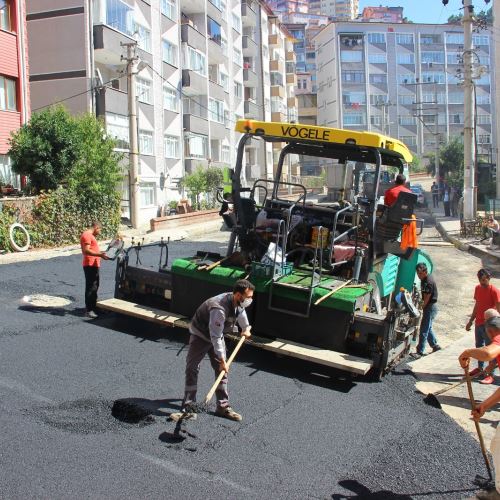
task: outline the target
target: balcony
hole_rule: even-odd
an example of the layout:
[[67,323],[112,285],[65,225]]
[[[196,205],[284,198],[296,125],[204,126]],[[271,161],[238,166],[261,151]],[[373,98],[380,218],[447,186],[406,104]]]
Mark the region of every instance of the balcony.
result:
[[270,48],[271,47],[278,47],[280,46],[280,42],[279,35],[277,34],[270,34],[268,38]]
[[294,97],[288,97],[287,100],[287,107],[290,108],[297,108],[298,106],[298,100],[296,96],[292,96]]
[[220,123],[216,121],[210,121],[210,136],[211,140],[222,140],[226,138],[228,134],[228,131],[223,123]]
[[256,43],[250,36],[246,35],[244,35],[242,39],[242,43],[243,55],[245,57],[255,57],[259,55],[258,47]]
[[278,122],[285,123],[287,122],[287,118],[286,114],[279,112],[272,112],[271,115],[271,121],[274,122]]
[[296,55],[294,51],[287,51],[285,55],[285,61],[288,62],[296,62]]
[[208,38],[208,56],[210,64],[222,64],[227,62],[227,54],[224,53],[222,47],[220,43],[220,38]]
[[285,94],[285,90],[283,86],[271,86],[271,97],[278,97],[285,98],[286,96]]
[[185,172],[186,174],[190,174],[192,173],[200,166],[205,169],[208,167],[208,159],[202,158],[198,158],[194,159],[186,159],[184,160]]
[[199,116],[187,113],[189,114],[183,114],[183,127],[187,132],[191,132],[203,135],[208,135],[209,126],[208,124],[208,120]]
[[191,24],[187,23],[181,25],[181,42],[186,43],[190,46],[204,53],[206,48],[205,41],[205,36],[195,29]]
[[179,0],[179,7],[180,11],[188,15],[191,14],[200,14],[205,12],[205,0]]
[[259,84],[257,75],[252,69],[248,68],[243,70],[243,74],[244,86],[253,88],[258,87]]
[[286,83],[292,85],[297,85],[297,75],[293,73],[289,73],[287,74],[286,75]]
[[276,72],[283,73],[285,72],[283,60],[281,59],[275,59],[270,61],[270,65],[269,67],[271,72]]
[[260,118],[259,110],[259,106],[253,101],[249,100],[245,100],[244,103],[244,110],[245,118],[258,119]]
[[246,27],[257,27],[257,16],[255,11],[253,7],[249,3],[244,1],[241,6],[241,11],[242,25]]
[[107,65],[122,66],[126,65],[126,61],[122,60],[121,56],[127,52],[124,47],[119,44],[124,43],[129,43],[135,40],[134,39],[121,32],[114,29],[106,25],[102,24],[93,26],[94,48],[94,56],[95,62]]
[[186,69],[182,69],[182,85],[184,94],[189,96],[200,95],[206,95],[208,91],[207,88],[207,78],[194,71]]
[[106,87],[98,93],[96,99],[96,112],[97,116],[104,116],[106,112],[109,112],[117,114],[122,114],[127,112],[128,108],[128,94],[126,92],[108,87]]

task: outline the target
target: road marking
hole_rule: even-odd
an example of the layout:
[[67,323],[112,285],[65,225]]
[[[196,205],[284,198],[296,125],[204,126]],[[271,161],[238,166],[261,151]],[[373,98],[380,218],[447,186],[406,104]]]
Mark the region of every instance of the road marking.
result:
[[24,395],[39,402],[53,404],[55,404],[55,402],[45,397],[35,393],[30,389],[22,384],[18,382],[5,377],[0,377],[0,386],[1,386]]
[[226,479],[217,474],[211,475],[198,473],[179,466],[170,461],[141,453],[140,452],[136,452],[138,456],[147,460],[167,470],[171,473],[180,476],[185,476],[205,481],[207,480],[218,481],[238,491],[246,493],[252,493],[253,490],[240,485],[232,481]]

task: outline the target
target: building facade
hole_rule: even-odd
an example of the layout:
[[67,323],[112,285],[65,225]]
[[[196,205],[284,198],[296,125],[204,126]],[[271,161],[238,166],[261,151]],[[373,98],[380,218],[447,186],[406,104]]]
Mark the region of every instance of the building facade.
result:
[[[433,151],[452,137],[462,135],[464,120],[464,93],[461,85],[463,70],[463,32],[460,26],[446,25],[365,23],[330,23],[315,39],[317,49],[318,107],[318,124],[357,130],[372,130],[398,138],[404,142],[419,156]],[[486,32],[473,35],[476,62],[485,68],[475,81],[477,114],[476,121],[478,152],[489,150],[495,145],[493,116],[495,100],[491,85],[495,81],[492,57],[492,37]]]
[[360,20],[364,22],[374,22],[397,23],[403,23],[403,7],[388,7],[380,6],[378,7],[365,7],[362,12]]
[[337,20],[353,20],[357,18],[359,11],[359,0],[309,0],[309,12],[313,14],[319,14],[328,16]]
[[19,178],[12,173],[10,159],[8,155],[10,135],[28,121],[30,114],[30,106],[28,76],[28,60],[26,26],[25,0],[0,0],[0,184],[11,184],[19,188]]
[[[118,0],[72,0],[71,7],[66,0],[50,0],[41,10],[38,2],[28,0],[30,56],[37,64],[31,75],[31,89],[38,108],[61,100],[72,112],[93,111],[104,120],[109,133],[118,139],[118,148],[127,157],[129,146],[127,47],[139,58],[136,91],[138,115],[140,199],[140,220],[144,222],[157,215],[159,208],[182,196],[179,181],[184,175],[208,166],[224,167],[234,165],[239,134],[233,131],[236,120],[245,116],[266,119],[271,117],[269,18],[272,13],[265,3],[257,0]],[[245,183],[272,173],[272,151],[260,146],[249,152],[243,173]],[[128,214],[128,178],[123,178],[123,216]],[[53,55],[47,64],[47,54]]]

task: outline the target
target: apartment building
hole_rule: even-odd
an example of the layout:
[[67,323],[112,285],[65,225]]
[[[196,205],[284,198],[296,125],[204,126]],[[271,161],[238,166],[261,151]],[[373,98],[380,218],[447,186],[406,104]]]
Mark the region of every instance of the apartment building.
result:
[[[495,113],[495,122],[496,128],[493,143],[495,144],[495,148],[491,147],[492,155],[491,153],[490,161],[496,163],[498,166],[498,146],[500,143],[500,117],[498,113]],[[494,19],[493,33],[500,33],[500,2],[494,2],[493,7],[493,21]],[[500,84],[493,78],[494,86],[495,102],[500,103]],[[494,68],[500,68],[500,50],[494,50]],[[497,188],[496,187],[497,199],[500,194],[500,175],[496,174],[496,178]]]
[[[331,23],[316,36],[318,100],[318,123],[330,126],[359,130],[373,130],[401,139],[419,156],[432,151],[451,137],[462,135],[464,120],[464,93],[461,85],[463,66],[463,33],[460,26],[452,25],[364,23]],[[487,31],[473,36],[475,65],[482,65],[484,69],[475,81],[477,113],[476,122],[478,153],[491,149],[496,143],[494,131],[494,95],[491,86],[495,79],[492,57],[492,37]]]
[[357,18],[359,10],[359,0],[309,0],[309,13],[314,14],[319,14],[328,16],[337,20],[352,20]]
[[28,63],[25,4],[24,0],[0,0],[0,183],[9,183],[19,188],[19,178],[12,173],[10,159],[8,155],[10,134],[28,121],[30,113],[30,106],[28,80]]
[[[31,89],[37,108],[61,101],[74,113],[85,111],[93,112],[104,119],[108,132],[118,139],[118,149],[124,153],[126,166],[129,141],[127,70],[127,46],[131,46],[139,59],[136,81],[140,163],[140,220],[144,222],[156,215],[159,207],[182,196],[178,180],[198,167],[234,165],[239,134],[233,132],[236,120],[245,116],[262,119],[271,119],[271,80],[268,18],[272,13],[263,1],[251,0],[95,0],[89,3],[84,0],[51,0],[40,7],[39,2],[28,0],[28,16],[31,58],[35,61],[35,70],[31,76]],[[258,146],[245,159],[244,182],[250,183],[252,179],[267,176],[272,172],[272,146]],[[123,215],[128,216],[128,178],[123,178]]]
[[403,23],[403,7],[395,7],[379,6],[377,7],[365,7],[362,12],[360,20],[363,22],[375,22],[398,23]]

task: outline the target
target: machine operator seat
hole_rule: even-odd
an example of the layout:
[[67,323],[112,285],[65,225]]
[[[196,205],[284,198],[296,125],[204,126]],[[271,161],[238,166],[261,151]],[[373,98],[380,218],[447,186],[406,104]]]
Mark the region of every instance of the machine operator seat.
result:
[[414,208],[417,202],[417,194],[406,192],[400,192],[394,204],[390,207],[382,206],[383,212],[376,222],[377,240],[383,245],[383,241],[393,241],[397,240],[399,236],[406,219],[410,219],[414,212]]
[[247,198],[241,197],[242,216],[240,219],[240,223],[243,223],[247,228],[251,228],[255,226],[255,223],[257,215],[256,203],[253,198]]

